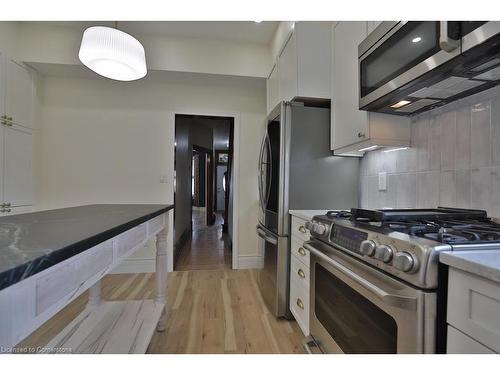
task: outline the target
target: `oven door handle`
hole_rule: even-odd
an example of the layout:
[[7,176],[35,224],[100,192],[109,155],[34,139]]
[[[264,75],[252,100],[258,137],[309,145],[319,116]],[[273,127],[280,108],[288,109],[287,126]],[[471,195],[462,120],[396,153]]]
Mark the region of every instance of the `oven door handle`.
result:
[[267,235],[267,234],[264,230],[259,227],[257,227],[257,233],[259,237],[270,243],[274,245],[277,245],[278,241],[277,239],[271,236]]
[[417,298],[393,294],[387,292],[366,280],[355,273],[343,265],[324,254],[309,244],[304,242],[303,247],[319,258],[323,260],[340,272],[374,294],[386,304],[395,307],[402,308],[406,310],[416,311],[417,307]]

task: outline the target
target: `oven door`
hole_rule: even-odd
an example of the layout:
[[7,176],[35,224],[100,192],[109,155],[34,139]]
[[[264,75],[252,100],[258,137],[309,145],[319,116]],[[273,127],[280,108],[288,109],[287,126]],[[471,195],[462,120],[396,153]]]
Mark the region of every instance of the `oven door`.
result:
[[[368,105],[376,100],[405,85],[417,78],[460,54],[459,43],[448,35],[448,22],[414,21],[408,22],[384,22],[367,37],[358,47],[359,63],[359,109],[368,109]],[[392,105],[397,103],[388,103]]]
[[435,312],[435,293],[428,294],[402,283],[383,273],[333,248],[316,241],[310,241],[303,245],[311,254],[311,263],[310,332],[315,342],[323,353],[382,354],[434,352]]

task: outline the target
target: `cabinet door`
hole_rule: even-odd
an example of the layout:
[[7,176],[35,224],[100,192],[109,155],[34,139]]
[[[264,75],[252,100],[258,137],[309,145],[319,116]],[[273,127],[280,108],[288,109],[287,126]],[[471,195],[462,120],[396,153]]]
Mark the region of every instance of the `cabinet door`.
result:
[[267,81],[268,95],[268,113],[271,112],[280,100],[279,93],[278,70],[277,65],[274,65],[270,75]]
[[33,105],[34,101],[33,98],[34,92],[33,79],[31,73],[28,69],[9,59],[5,61],[6,65],[6,74],[5,111],[7,116],[12,117],[12,122],[29,128],[33,128]]
[[332,48],[333,53],[332,60],[332,99],[331,124],[332,128],[331,135],[331,145],[332,149],[337,149],[368,139],[369,137],[368,115],[366,111],[359,111],[359,99],[358,48],[358,44],[367,36],[367,26],[366,22],[353,21],[339,21],[333,29]]
[[[5,105],[5,88],[6,80],[5,57],[0,51],[0,116],[6,116]],[[0,121],[0,204],[4,202],[3,195],[3,178],[4,156],[4,129],[6,126],[2,118]]]
[[10,204],[12,207],[19,206],[33,205],[33,130],[16,125],[7,127],[4,127],[4,171],[3,175],[4,197],[3,201]]
[[297,59],[296,36],[294,31],[287,42],[278,60],[279,91],[280,100],[290,101],[297,96]]

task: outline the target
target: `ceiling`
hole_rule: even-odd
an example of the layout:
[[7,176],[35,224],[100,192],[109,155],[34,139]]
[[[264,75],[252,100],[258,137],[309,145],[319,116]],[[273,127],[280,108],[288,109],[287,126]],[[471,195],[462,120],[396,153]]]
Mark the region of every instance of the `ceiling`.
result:
[[[173,36],[214,39],[241,42],[246,42],[269,45],[279,22],[275,21],[266,21],[258,23],[251,21],[119,21],[118,28],[131,34],[144,35],[169,36]],[[114,27],[114,22],[101,22],[97,21],[89,22],[76,21],[72,22],[68,21],[63,21],[57,22],[52,21],[48,22],[38,22],[42,23],[61,26],[78,28],[82,30],[90,26],[99,25]]]

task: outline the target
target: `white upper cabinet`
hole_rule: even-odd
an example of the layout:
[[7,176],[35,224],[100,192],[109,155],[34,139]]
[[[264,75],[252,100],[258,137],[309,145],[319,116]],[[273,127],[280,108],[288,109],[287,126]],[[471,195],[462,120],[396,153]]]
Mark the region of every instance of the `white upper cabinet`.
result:
[[295,31],[287,41],[278,59],[279,94],[282,100],[290,101],[297,96],[298,90],[297,50],[296,35]]
[[24,126],[30,128],[34,128],[34,116],[33,111],[34,105],[34,87],[32,73],[25,67],[9,59],[5,59],[5,100],[5,104],[4,115],[11,119],[12,123]]
[[358,56],[358,45],[368,34],[368,26],[370,22],[360,21],[340,21],[333,26],[332,39],[332,75],[331,82],[332,86],[331,127],[331,149],[338,155],[347,155],[362,156],[364,152],[375,148],[388,146],[397,147],[409,146],[410,136],[410,120],[405,117],[366,112],[359,110],[359,79]]
[[270,74],[267,80],[267,112],[269,113],[278,103],[280,100],[279,93],[278,66],[274,65]]
[[14,214],[23,211],[29,210],[33,203],[34,123],[34,78],[29,70],[0,53],[0,151],[0,215]]
[[4,161],[3,186],[4,184],[3,201],[9,207],[24,206],[33,205],[33,199],[33,130],[15,124],[4,128]]
[[338,22],[333,30],[332,43],[333,43],[332,70],[332,109],[331,114],[332,130],[331,134],[332,148],[334,150],[352,144],[369,137],[368,116],[367,112],[358,110],[358,44],[367,36],[366,22],[354,22]]
[[279,101],[290,101],[294,100],[301,101],[312,99],[328,100],[332,97],[330,93],[331,63],[331,22],[295,22],[292,30],[281,49],[267,82],[268,94],[268,113],[272,110]]

